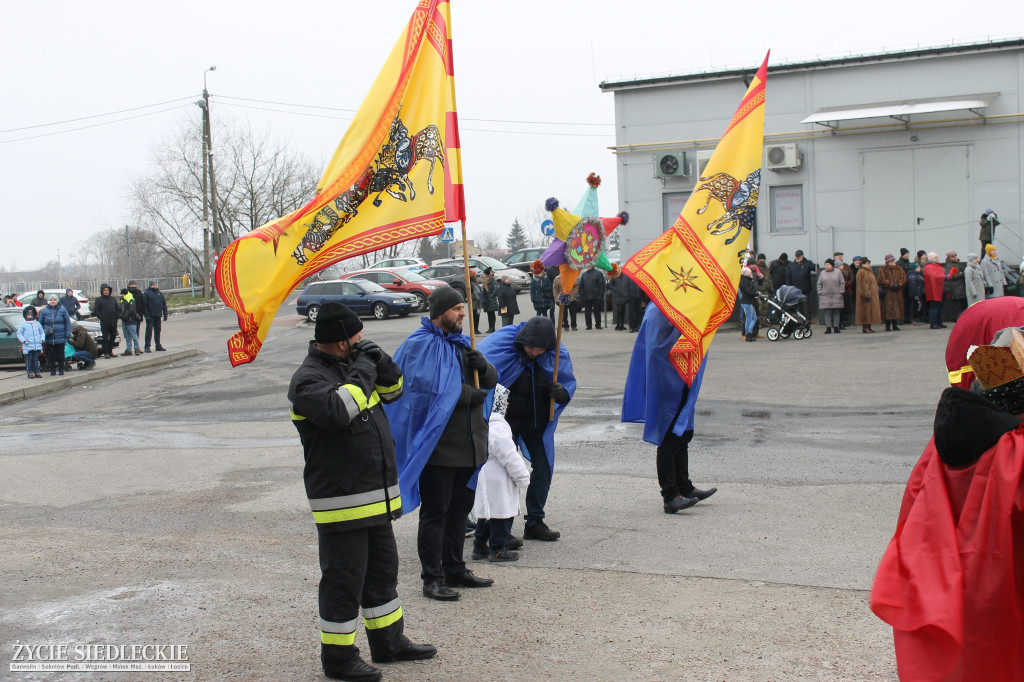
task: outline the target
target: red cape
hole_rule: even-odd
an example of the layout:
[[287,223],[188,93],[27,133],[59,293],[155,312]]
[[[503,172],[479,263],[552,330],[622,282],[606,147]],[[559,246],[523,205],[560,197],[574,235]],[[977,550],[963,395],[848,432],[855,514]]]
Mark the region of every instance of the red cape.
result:
[[882,559],[871,593],[871,607],[878,617],[893,626],[899,676],[901,680],[982,680],[989,682],[1024,680],[1024,493],[1021,486],[1024,469],[1024,423],[1004,436],[971,467],[952,469],[943,464],[931,440],[914,469],[907,484],[896,531]]
[[945,271],[942,265],[937,263],[927,263],[923,269],[923,276],[925,284],[926,301],[939,301],[943,300],[943,290],[945,279]]

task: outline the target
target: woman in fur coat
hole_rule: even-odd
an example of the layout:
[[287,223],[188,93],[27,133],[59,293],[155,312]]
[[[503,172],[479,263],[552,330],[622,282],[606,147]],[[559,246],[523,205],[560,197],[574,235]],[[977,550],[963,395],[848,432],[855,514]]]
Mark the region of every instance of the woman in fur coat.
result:
[[857,272],[857,301],[855,323],[861,325],[863,333],[876,333],[870,326],[881,322],[881,314],[877,280],[868,257],[862,257],[861,266]]

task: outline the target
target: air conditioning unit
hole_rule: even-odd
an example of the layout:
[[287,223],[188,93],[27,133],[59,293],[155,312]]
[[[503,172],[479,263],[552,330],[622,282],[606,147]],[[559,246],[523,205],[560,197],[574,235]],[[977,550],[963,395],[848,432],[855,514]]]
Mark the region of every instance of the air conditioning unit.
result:
[[766,147],[765,155],[766,159],[766,168],[769,170],[793,170],[798,169],[801,165],[802,158],[795,143],[786,144],[770,145]]
[[685,151],[674,152],[658,153],[653,156],[655,177],[663,178],[668,177],[690,176],[690,172]]
[[697,173],[697,178],[705,177],[705,170],[713,155],[714,150],[703,150],[696,153]]

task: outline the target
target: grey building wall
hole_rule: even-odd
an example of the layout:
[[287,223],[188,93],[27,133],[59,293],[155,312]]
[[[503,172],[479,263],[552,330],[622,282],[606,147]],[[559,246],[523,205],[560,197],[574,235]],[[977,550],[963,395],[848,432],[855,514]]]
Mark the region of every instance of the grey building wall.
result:
[[[765,146],[795,142],[803,159],[799,169],[775,171],[763,167],[755,246],[771,258],[800,249],[819,264],[836,250],[845,251],[848,261],[855,255],[869,255],[875,264],[901,247],[940,252],[956,250],[961,258],[978,248],[978,219],[985,208],[996,210],[1002,223],[995,243],[1007,263],[1020,263],[1024,245],[1021,233],[1024,143],[1024,40],[769,68],[766,99]],[[688,164],[696,164],[698,151],[712,151],[742,98],[750,74],[724,73],[602,84],[615,98],[619,200],[632,217],[620,238],[623,257],[630,256],[664,230],[697,180],[696,168],[688,177],[655,178],[655,159],[668,151],[685,151]],[[998,92],[984,112],[986,123],[979,116],[963,110],[912,115],[909,126],[888,117],[843,121],[835,133],[820,125],[799,122],[822,108]],[[773,188],[796,186],[802,194],[803,230],[775,233],[771,220]]]

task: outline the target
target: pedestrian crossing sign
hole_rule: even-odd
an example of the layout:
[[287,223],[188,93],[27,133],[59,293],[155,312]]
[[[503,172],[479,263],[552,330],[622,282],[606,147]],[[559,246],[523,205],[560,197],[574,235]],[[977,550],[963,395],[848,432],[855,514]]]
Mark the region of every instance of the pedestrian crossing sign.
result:
[[445,226],[443,230],[441,237],[441,243],[453,243],[455,240],[453,227],[449,226]]

